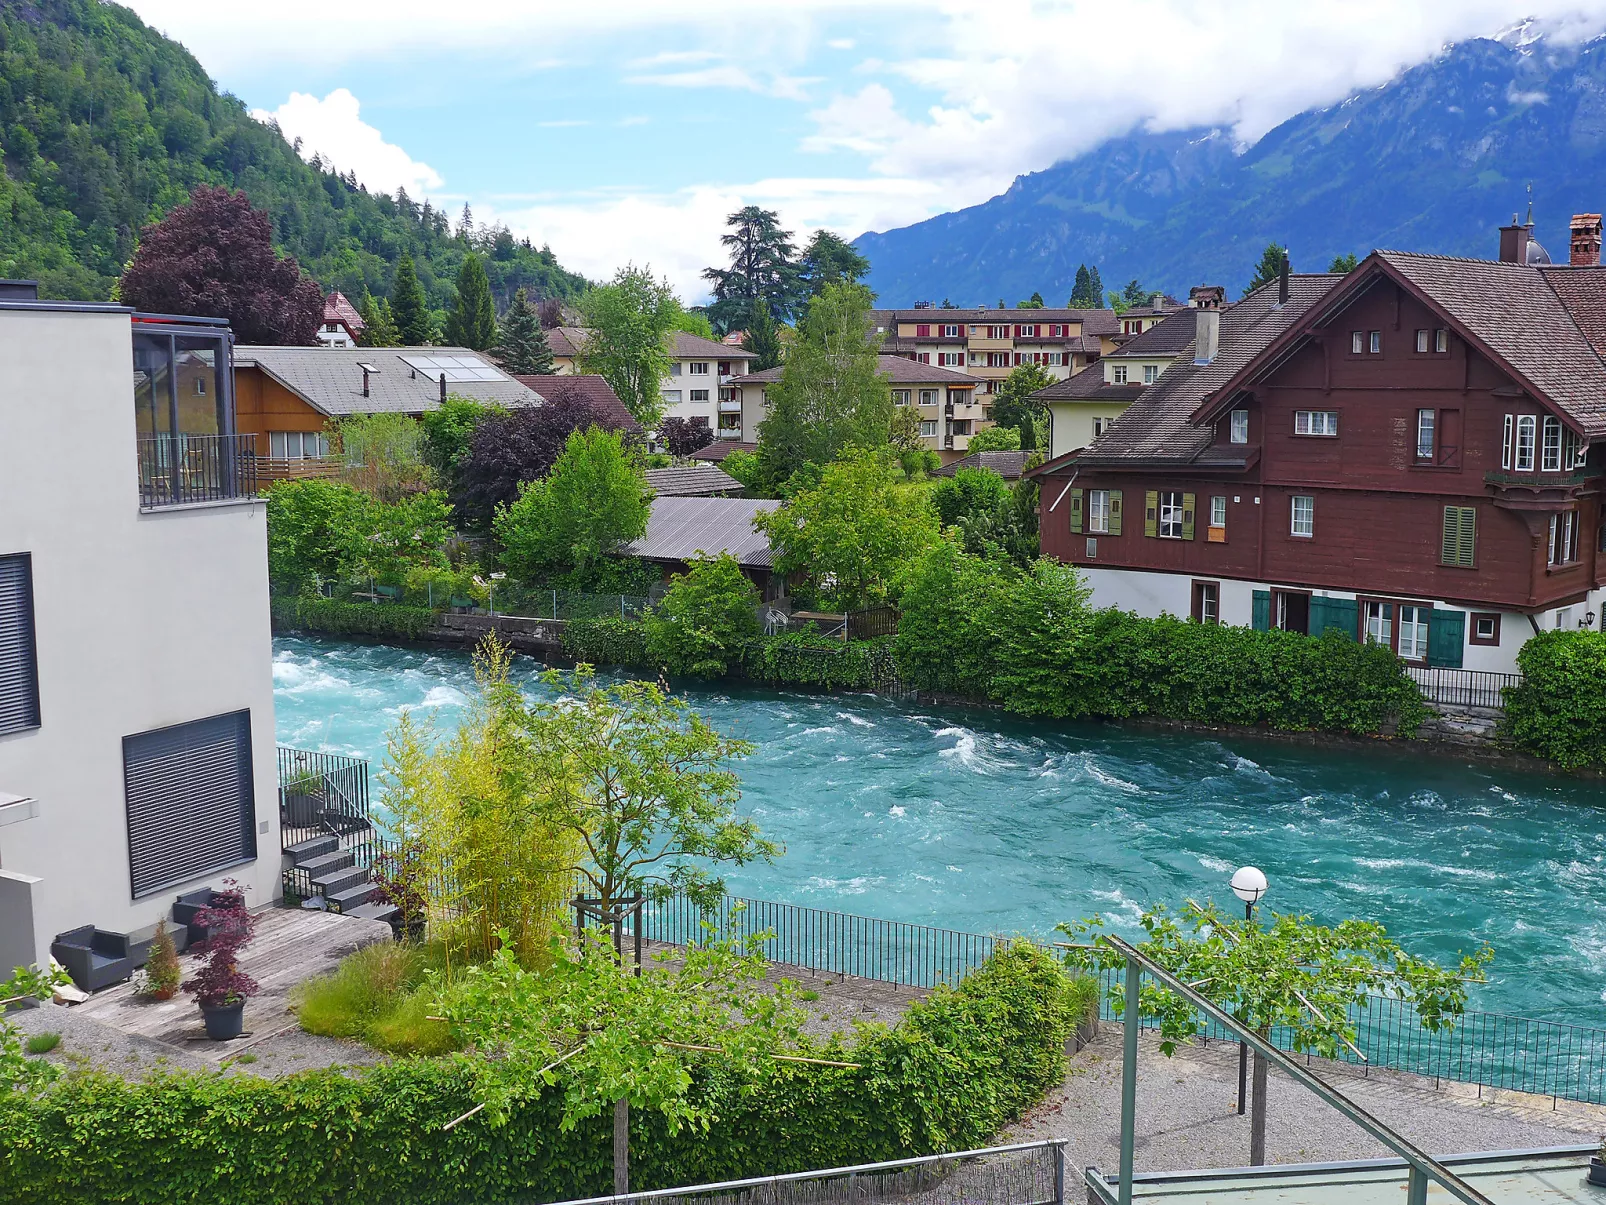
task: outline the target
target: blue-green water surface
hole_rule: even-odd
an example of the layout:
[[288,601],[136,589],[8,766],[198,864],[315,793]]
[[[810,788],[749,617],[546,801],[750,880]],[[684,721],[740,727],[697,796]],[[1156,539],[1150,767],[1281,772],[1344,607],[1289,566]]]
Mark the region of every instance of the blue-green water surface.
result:
[[[726,876],[733,893],[973,931],[1049,933],[1056,922],[1097,912],[1129,933],[1143,905],[1193,898],[1233,903],[1225,885],[1234,866],[1253,862],[1270,877],[1269,908],[1307,912],[1327,922],[1354,917],[1378,919],[1413,952],[1444,960],[1488,942],[1497,953],[1491,984],[1476,990],[1472,1007],[1606,1027],[1606,797],[1599,784],[1531,775],[1383,746],[1330,750],[1271,740],[1225,739],[1092,724],[1024,723],[991,711],[942,709],[878,699],[716,686],[689,690],[693,705],[721,730],[756,743],[756,752],[740,765],[745,809],[787,852],[772,864],[735,869]],[[435,711],[441,728],[452,728],[473,679],[467,655],[282,638],[274,643],[277,723],[281,743],[383,759],[386,732],[404,708]],[[533,679],[539,667],[526,659],[515,670]]]

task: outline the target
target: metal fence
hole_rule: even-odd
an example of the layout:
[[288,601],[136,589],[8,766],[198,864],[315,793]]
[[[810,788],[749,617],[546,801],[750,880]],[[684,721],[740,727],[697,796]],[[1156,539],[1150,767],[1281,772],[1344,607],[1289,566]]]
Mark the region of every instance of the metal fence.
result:
[[621,1195],[591,1198],[568,1205],[811,1205],[871,1205],[882,1202],[904,1205],[1064,1205],[1067,1196],[1063,1142],[1044,1141],[879,1163]]
[[[380,848],[371,822],[368,765],[366,759],[280,746],[277,751],[281,844],[284,849],[308,839],[332,835],[339,837],[342,849],[352,852],[357,867],[370,867]],[[293,867],[285,871],[285,889],[303,897],[313,894],[309,877],[304,869]]]
[[1443,705],[1477,707],[1495,709],[1503,708],[1503,691],[1522,683],[1522,675],[1496,672],[1446,668],[1407,666],[1407,671],[1416,683],[1425,701]]
[[899,611],[891,606],[879,606],[848,612],[846,619],[847,638],[857,640],[896,635],[898,630]]
[[487,602],[487,609],[493,614],[519,618],[544,619],[587,619],[606,618],[641,619],[651,607],[650,597],[616,594],[597,594],[560,590],[531,588],[498,581]]
[[258,489],[254,435],[202,435],[180,434],[140,438],[136,441],[141,508],[154,508],[253,497]]

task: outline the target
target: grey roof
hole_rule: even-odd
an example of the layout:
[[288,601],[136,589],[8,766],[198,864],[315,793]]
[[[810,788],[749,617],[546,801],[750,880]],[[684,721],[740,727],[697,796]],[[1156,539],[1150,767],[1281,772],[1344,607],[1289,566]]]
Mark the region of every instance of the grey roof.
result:
[[[1192,336],[1175,361],[1153,385],[1143,388],[1136,401],[1091,445],[1075,457],[1077,464],[1130,463],[1135,461],[1194,462],[1214,441],[1210,425],[1196,425],[1189,420],[1198,406],[1229,381],[1345,279],[1341,274],[1291,274],[1289,302],[1277,307],[1278,282],[1273,281],[1221,312],[1219,352],[1209,365],[1194,365]],[[1183,317],[1197,319],[1197,311]]]
[[1022,476],[1027,459],[1039,453],[1031,450],[997,450],[973,453],[940,468],[932,475],[942,477],[952,477],[960,468],[976,468],[987,469],[997,473],[1006,480],[1017,480]]
[[[878,356],[878,372],[887,376],[893,385],[947,385],[958,388],[977,387],[980,379],[949,368],[918,363],[906,357],[882,354]],[[783,369],[775,368],[732,378],[729,384],[740,385],[772,383],[779,380]]]
[[[439,378],[413,369],[402,357],[469,357],[497,374],[497,380],[448,380],[447,393],[509,407],[538,405],[543,400],[538,393],[499,371],[479,353],[467,348],[439,347],[363,348],[257,346],[243,345],[235,348],[235,368],[255,366],[323,414],[334,416],[382,413],[421,414],[439,409]],[[364,363],[377,370],[369,373],[369,397],[362,394]]]
[[753,360],[757,356],[744,348],[706,339],[683,331],[675,331],[671,354],[678,358],[692,358],[705,357],[711,360]]
[[773,564],[767,537],[753,529],[754,516],[776,509],[781,504],[777,501],[710,497],[657,497],[652,499],[648,529],[642,538],[629,545],[626,552],[644,559],[679,562],[689,561],[700,553],[715,556],[728,551],[741,565],[768,568]]
[[649,469],[645,473],[647,482],[659,497],[680,496],[702,496],[738,493],[744,488],[741,483],[723,471],[711,465]]
[[[1065,379],[1056,381],[1031,395],[1048,402],[1069,400],[1084,401],[1114,401],[1129,402],[1135,400],[1146,387],[1142,383],[1106,384],[1102,362],[1095,362]],[[1191,345],[1192,333],[1190,328],[1188,341]]]
[[1131,336],[1114,352],[1104,357],[1110,359],[1130,357],[1141,358],[1154,358],[1160,356],[1174,356],[1191,343],[1195,328],[1192,310],[1184,309],[1173,312],[1141,334]]

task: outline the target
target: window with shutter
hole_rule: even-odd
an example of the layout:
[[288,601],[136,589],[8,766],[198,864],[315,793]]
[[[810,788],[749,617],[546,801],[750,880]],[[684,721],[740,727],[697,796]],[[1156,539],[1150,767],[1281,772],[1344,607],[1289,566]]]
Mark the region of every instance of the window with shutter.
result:
[[1146,491],[1145,498],[1145,537],[1158,537],[1158,491]]
[[145,897],[256,858],[254,791],[249,710],[124,738],[125,788],[132,897]]
[[1443,510],[1441,561],[1444,566],[1471,568],[1475,567],[1475,535],[1476,511],[1474,507],[1446,506]]
[[0,735],[40,727],[40,715],[30,553],[0,556]]
[[1071,489],[1069,500],[1069,516],[1070,532],[1075,533],[1081,533],[1083,529],[1083,489]]
[[1181,538],[1185,540],[1194,540],[1196,506],[1196,496],[1192,493],[1184,493],[1182,497],[1182,507]]
[[1109,528],[1107,534],[1117,536],[1122,535],[1122,490],[1110,490],[1109,495],[1109,513],[1108,520]]

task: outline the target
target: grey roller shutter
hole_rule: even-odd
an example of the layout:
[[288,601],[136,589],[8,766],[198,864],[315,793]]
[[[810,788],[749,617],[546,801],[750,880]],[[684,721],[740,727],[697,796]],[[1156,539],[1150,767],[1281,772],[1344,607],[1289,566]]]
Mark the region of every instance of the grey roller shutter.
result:
[[250,860],[256,857],[253,779],[249,711],[243,711],[124,738],[125,781],[132,897],[139,898]]
[[40,719],[31,571],[31,557],[27,554],[0,555],[0,735],[38,727]]

